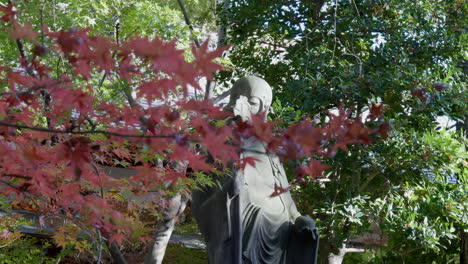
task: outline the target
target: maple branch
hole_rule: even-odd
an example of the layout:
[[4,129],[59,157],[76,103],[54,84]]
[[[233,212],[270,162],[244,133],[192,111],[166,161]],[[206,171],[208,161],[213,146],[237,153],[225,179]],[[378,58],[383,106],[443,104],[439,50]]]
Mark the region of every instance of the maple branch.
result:
[[1,183],[22,193],[29,197],[31,202],[38,208],[40,208],[39,204],[32,198],[33,194],[32,194],[26,189],[21,188],[21,184],[20,186],[16,186],[12,184],[9,182],[5,181],[1,179],[0,178],[0,183]]
[[[120,45],[119,33],[120,25],[120,24],[117,20],[117,22],[114,26],[114,32],[115,40],[118,46],[119,45]],[[107,72],[105,70],[103,74],[103,75],[98,85],[98,91],[101,88],[107,76]],[[115,58],[115,56],[117,53],[118,52],[114,51],[112,57]]]
[[21,57],[23,58],[27,57],[25,55],[24,46],[21,39],[16,39],[17,49],[18,47],[19,52]]
[[98,249],[96,250],[98,250],[97,263],[99,264],[101,263],[102,253],[102,236],[100,231],[99,228],[96,228],[96,229],[98,236],[98,246],[97,244]]
[[230,89],[224,92],[220,95],[214,99],[214,104],[217,104],[223,100],[227,97],[230,96],[231,92],[232,89]]
[[96,124],[87,116],[85,116],[85,119],[88,121],[91,126],[91,131],[94,131],[96,127]]
[[101,89],[104,82],[107,76],[107,72],[104,71],[104,72],[100,80],[98,85],[97,90],[100,90]]
[[24,192],[24,191],[18,189],[18,187],[6,181],[0,179],[0,183],[1,183],[10,187],[19,191]]
[[8,177],[17,178],[29,180],[32,179],[30,176],[19,175],[15,174],[4,174],[1,176]]
[[28,90],[17,93],[8,92],[0,93],[0,96],[3,96],[9,94],[16,95],[20,95],[29,93],[46,88],[61,84],[66,83],[73,82],[70,80],[62,80],[57,82],[41,85],[33,86],[30,88]]
[[[120,137],[129,138],[173,138],[180,134],[158,135],[149,135],[127,134],[123,134],[115,132],[108,131],[102,130],[96,130],[76,131],[62,130],[52,129],[41,127],[33,127],[24,125],[8,123],[4,122],[0,122],[0,126],[4,126],[9,127],[20,129],[24,129],[42,132],[46,132],[58,134],[76,134],[80,135],[89,134],[100,134]],[[198,142],[193,140],[189,141]]]

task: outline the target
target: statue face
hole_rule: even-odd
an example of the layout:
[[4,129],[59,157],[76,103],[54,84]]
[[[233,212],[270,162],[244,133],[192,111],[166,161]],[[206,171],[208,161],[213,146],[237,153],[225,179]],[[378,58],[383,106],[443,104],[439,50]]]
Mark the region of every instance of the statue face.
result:
[[235,115],[241,117],[243,121],[251,122],[251,116],[263,112],[267,114],[271,104],[272,99],[272,95],[271,88],[263,79],[253,76],[248,76],[239,80],[234,86],[232,90],[230,103],[229,104],[232,108]]
[[251,120],[251,116],[263,112],[268,111],[269,105],[265,104],[262,99],[256,96],[250,96],[240,95],[236,101],[234,106],[233,111],[236,116],[240,116],[244,122],[245,121],[250,122]]

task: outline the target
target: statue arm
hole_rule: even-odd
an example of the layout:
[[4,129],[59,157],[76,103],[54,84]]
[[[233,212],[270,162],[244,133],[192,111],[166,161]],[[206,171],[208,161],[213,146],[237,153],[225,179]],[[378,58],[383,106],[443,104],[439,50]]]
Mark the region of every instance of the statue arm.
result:
[[287,205],[291,220],[292,220],[294,223],[296,219],[301,216],[301,215],[296,206],[294,201],[293,200],[289,191],[284,195],[285,197],[285,201],[287,204]]
[[[293,199],[292,198],[290,191],[287,191],[287,192],[283,194],[284,201],[288,210],[290,217],[290,219],[292,220],[293,224],[297,218],[301,216],[301,215],[297,208]],[[284,182],[285,183],[282,183],[289,187],[289,183],[287,181],[286,174],[283,166],[281,164],[280,169],[283,176]]]

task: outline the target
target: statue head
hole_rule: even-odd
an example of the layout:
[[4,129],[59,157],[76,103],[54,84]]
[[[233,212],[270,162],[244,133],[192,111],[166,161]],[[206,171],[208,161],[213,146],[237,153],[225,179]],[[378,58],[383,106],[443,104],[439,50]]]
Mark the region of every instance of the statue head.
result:
[[231,90],[230,100],[227,106],[228,108],[232,108],[232,110],[236,116],[240,116],[245,121],[251,121],[251,114],[258,114],[262,112],[268,113],[272,100],[272,90],[269,84],[264,80],[255,76],[246,76],[236,81]]

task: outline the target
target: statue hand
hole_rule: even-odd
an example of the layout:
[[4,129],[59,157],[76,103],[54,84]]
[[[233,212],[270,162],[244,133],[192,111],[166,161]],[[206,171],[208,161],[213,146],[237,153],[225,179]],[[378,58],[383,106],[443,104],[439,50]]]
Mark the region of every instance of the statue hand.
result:
[[311,232],[314,240],[318,238],[318,230],[316,229],[315,222],[310,216],[306,215],[304,216],[300,216],[296,218],[294,225],[295,230],[299,233],[306,232]]

